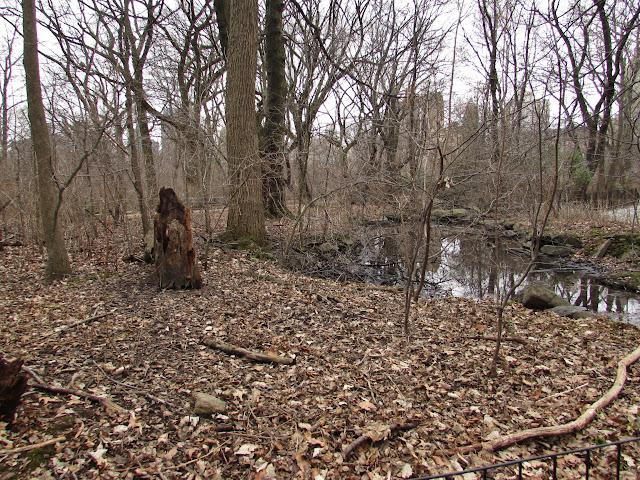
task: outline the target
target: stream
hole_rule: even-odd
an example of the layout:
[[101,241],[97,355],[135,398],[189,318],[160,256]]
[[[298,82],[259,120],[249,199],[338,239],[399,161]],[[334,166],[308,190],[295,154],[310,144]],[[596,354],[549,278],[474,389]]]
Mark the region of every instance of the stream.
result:
[[[528,253],[517,240],[501,239],[498,251],[486,235],[459,232],[449,229],[434,228],[432,232],[430,259],[426,271],[426,281],[422,296],[428,298],[442,298],[448,296],[482,299],[495,298],[496,291],[504,292],[516,281],[528,264]],[[349,247],[328,251],[325,247],[313,269],[305,269],[310,274],[330,278],[382,285],[405,285],[407,278],[405,255],[405,243],[415,243],[415,235],[398,225],[374,225],[361,228],[355,241]],[[579,262],[569,258],[541,257],[519,289],[535,281],[541,281],[554,288],[557,293],[574,305],[640,326],[640,295],[607,287],[599,282],[602,273],[595,264],[587,261]]]

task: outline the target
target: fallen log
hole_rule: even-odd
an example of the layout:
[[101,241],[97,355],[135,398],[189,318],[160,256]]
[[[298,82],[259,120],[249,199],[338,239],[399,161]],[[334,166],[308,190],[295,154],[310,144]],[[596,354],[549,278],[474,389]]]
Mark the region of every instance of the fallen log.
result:
[[640,346],[631,353],[619,361],[616,378],[612,387],[599,399],[588,407],[583,414],[573,421],[562,425],[534,428],[499,437],[491,441],[469,445],[456,449],[456,453],[466,454],[479,451],[479,450],[492,451],[498,450],[530,439],[552,436],[557,436],[576,432],[587,426],[595,417],[599,409],[606,407],[614,400],[618,397],[627,379],[627,369],[640,359]]
[[268,354],[255,352],[247,349],[223,342],[210,337],[204,337],[201,341],[201,343],[211,348],[221,351],[230,355],[235,355],[247,358],[249,360],[262,363],[275,363],[289,365],[296,363],[294,358],[280,356],[275,354]]

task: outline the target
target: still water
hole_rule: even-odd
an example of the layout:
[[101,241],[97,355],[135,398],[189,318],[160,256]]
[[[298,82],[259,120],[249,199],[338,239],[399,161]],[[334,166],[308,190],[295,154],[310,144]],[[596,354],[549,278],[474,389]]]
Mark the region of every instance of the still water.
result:
[[[502,293],[509,289],[517,280],[528,264],[528,254],[517,242],[506,240],[496,249],[488,237],[466,233],[455,235],[437,230],[433,234],[423,296],[433,298],[452,296],[481,299],[496,297],[496,292]],[[573,304],[625,321],[640,325],[640,296],[632,293],[613,289],[599,283],[598,279],[601,273],[593,263],[546,258],[541,259],[533,268],[530,274],[521,287],[535,281],[541,281],[553,287],[557,293]],[[359,265],[365,281],[378,284],[405,285],[407,276],[405,244],[414,241],[411,234],[398,227],[368,227],[362,230],[361,240],[363,247],[359,255]]]

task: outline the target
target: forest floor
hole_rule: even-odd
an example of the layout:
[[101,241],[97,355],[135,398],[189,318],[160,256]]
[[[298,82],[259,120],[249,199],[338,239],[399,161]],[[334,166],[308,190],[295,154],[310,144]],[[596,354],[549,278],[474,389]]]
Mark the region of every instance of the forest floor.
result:
[[[274,260],[259,260],[249,253],[215,248],[210,253],[201,291],[159,291],[150,265],[123,262],[117,255],[74,253],[73,277],[43,286],[43,260],[39,251],[30,247],[5,247],[0,253],[0,350],[5,358],[19,357],[46,384],[108,397],[119,409],[85,398],[30,387],[11,427],[0,430],[0,479],[44,478],[277,479],[386,479],[424,476],[640,436],[640,365],[631,366],[622,394],[583,430],[575,434],[536,440],[495,452],[464,448],[527,428],[563,424],[575,419],[613,385],[618,362],[640,344],[640,331],[632,325],[604,319],[574,320],[512,304],[505,311],[507,335],[523,341],[503,343],[498,376],[489,377],[497,310],[495,302],[453,298],[419,301],[411,313],[411,340],[402,335],[404,297],[401,289],[314,279],[282,269]],[[243,348],[296,359],[292,365],[253,362],[202,345],[203,338],[214,338]],[[208,393],[226,401],[226,410],[207,419],[193,414],[193,393]],[[592,457],[591,478],[609,478],[616,461],[614,448]],[[584,456],[570,455],[558,460],[559,478],[584,478]],[[640,448],[628,445],[622,461],[623,478],[638,478]],[[524,465],[524,478],[549,478],[551,465],[536,461]],[[364,435],[369,439],[350,451],[352,444]],[[494,478],[514,478],[508,468]]]

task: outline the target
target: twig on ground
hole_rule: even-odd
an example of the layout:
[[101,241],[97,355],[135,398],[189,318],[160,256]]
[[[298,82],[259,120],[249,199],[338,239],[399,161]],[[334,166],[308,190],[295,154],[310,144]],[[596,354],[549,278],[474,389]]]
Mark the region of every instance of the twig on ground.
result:
[[57,387],[44,383],[40,377],[28,367],[23,366],[22,369],[36,380],[36,383],[29,385],[32,387],[53,393],[67,394],[89,399],[104,406],[108,410],[110,409],[118,413],[129,412],[115,403],[111,400],[104,396],[96,395],[79,390]]
[[68,325],[64,325],[40,337],[40,339],[48,338],[54,335],[76,327],[80,325],[90,323],[97,320],[101,319],[117,311],[115,308],[108,312],[107,312],[74,322]]
[[[501,341],[504,341],[518,343],[524,345],[528,345],[528,341],[525,339],[518,337],[503,337],[502,336]],[[497,338],[494,336],[471,336],[470,339],[480,340],[484,340],[497,341]]]
[[166,405],[171,406],[175,406],[169,402],[155,396],[149,393],[144,391],[133,385],[130,385],[120,381],[116,380],[109,375],[107,373],[98,363],[92,360],[95,366],[104,374],[107,379],[120,386],[129,390],[134,394],[141,395],[155,402]]
[[274,363],[290,365],[295,363],[295,358],[284,357],[274,354],[265,354],[252,351],[236,346],[208,337],[204,337],[201,341],[201,343],[207,346],[224,352],[228,354],[241,356],[256,362],[267,363]]
[[6,455],[24,452],[39,448],[41,448],[60,442],[67,440],[64,436],[61,436],[45,441],[35,444],[28,445],[11,449],[1,450],[0,455]]
[[535,401],[534,404],[558,397],[566,394],[583,388],[589,385],[587,384],[589,383],[585,383],[577,387],[560,392]]
[[605,394],[587,408],[576,420],[562,425],[534,428],[499,437],[497,439],[479,444],[470,445],[457,449],[458,452],[466,454],[483,449],[487,451],[495,451],[531,439],[552,436],[557,436],[575,432],[581,430],[594,419],[599,410],[609,405],[612,401],[616,399],[622,390],[627,378],[627,369],[640,359],[640,346],[631,353],[622,359],[618,364],[617,375],[613,385]]

